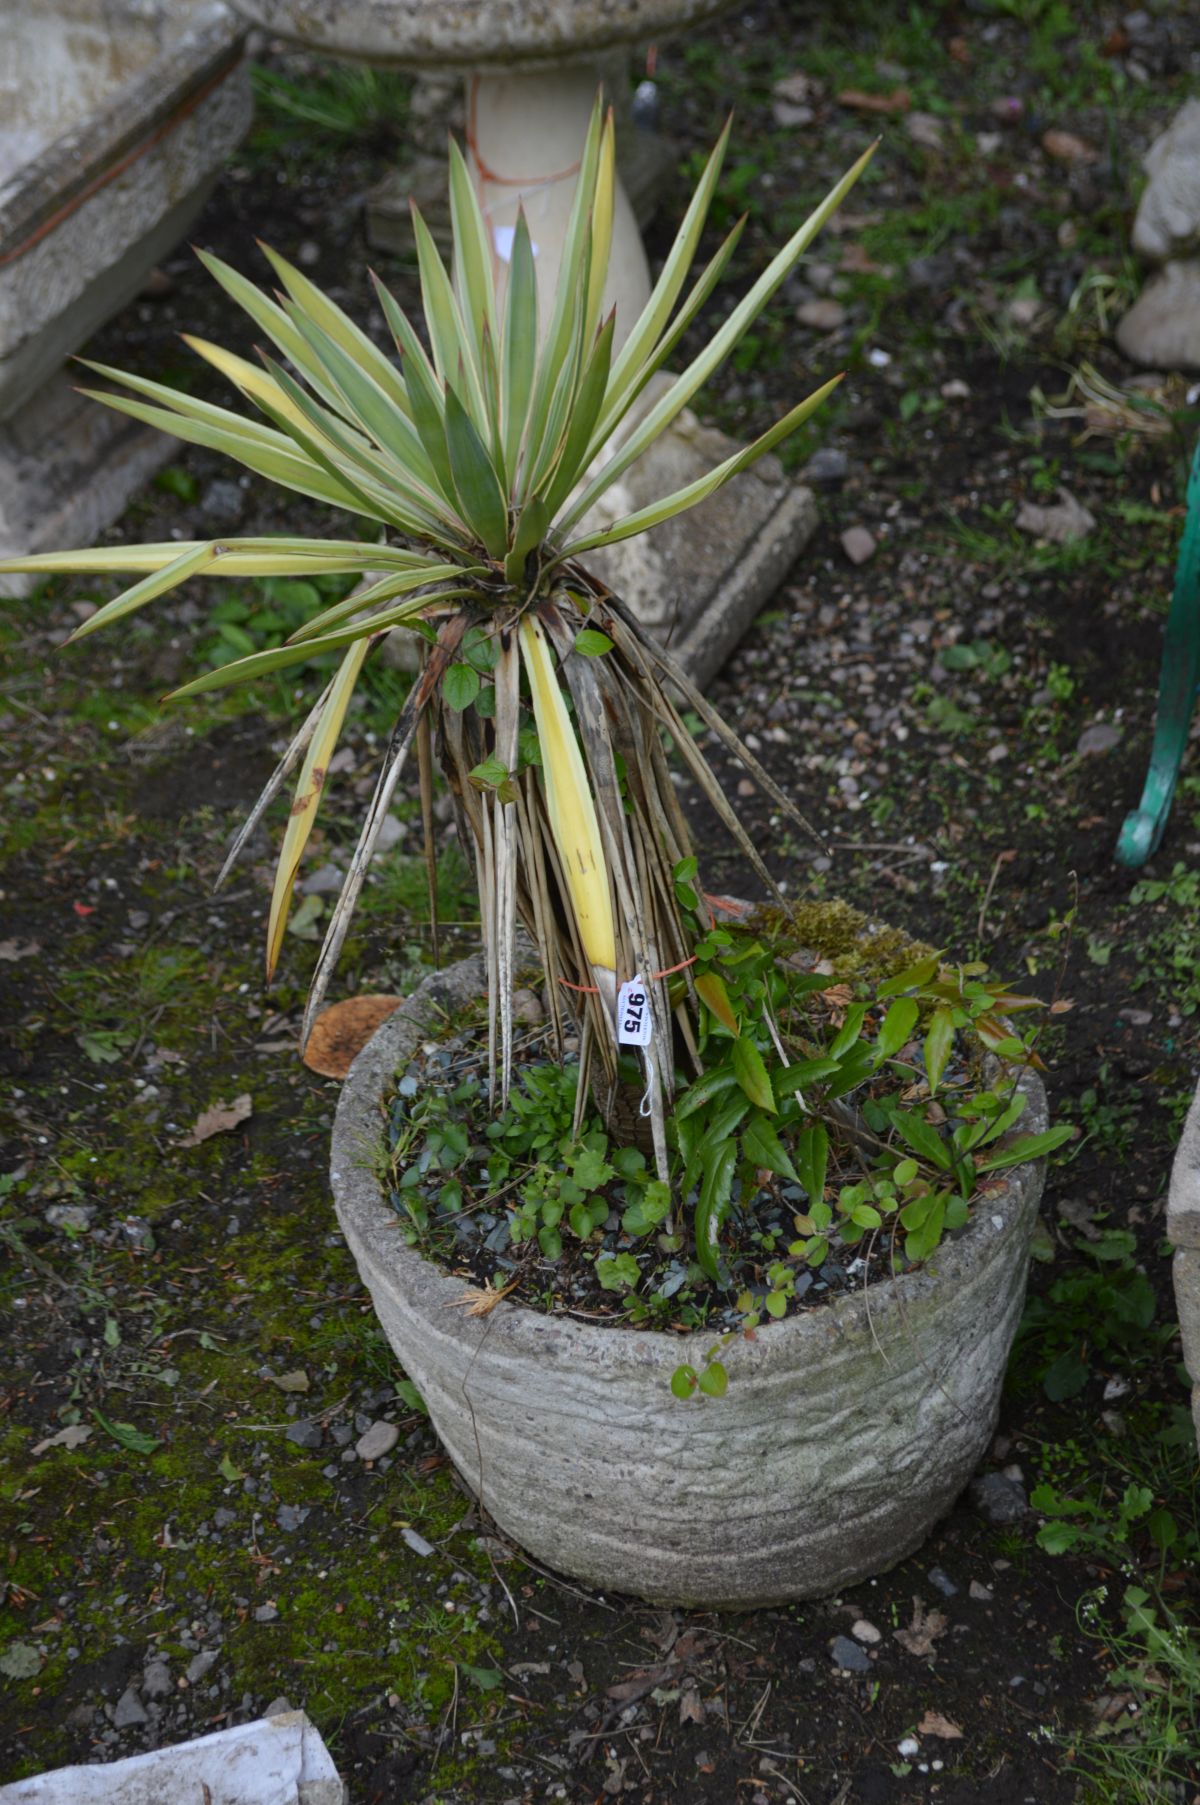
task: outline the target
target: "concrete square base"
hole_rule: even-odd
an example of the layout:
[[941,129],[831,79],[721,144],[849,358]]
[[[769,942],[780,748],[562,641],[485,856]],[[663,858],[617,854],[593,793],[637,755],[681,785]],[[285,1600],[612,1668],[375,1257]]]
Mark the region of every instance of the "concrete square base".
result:
[[[702,503],[643,535],[584,556],[583,562],[627,603],[701,688],[721,668],[810,540],[820,517],[812,490],[789,481],[776,457],[768,455]],[[736,451],[737,443],[685,409],[667,433],[606,493],[582,523],[585,528],[601,527],[693,482]],[[662,390],[651,384],[651,399]]]
[[[179,442],[79,395],[65,374],[57,374],[0,426],[0,555],[19,555],[91,544],[121,513],[141,485],[179,451]],[[31,576],[0,576],[0,596],[27,594],[37,580]]]

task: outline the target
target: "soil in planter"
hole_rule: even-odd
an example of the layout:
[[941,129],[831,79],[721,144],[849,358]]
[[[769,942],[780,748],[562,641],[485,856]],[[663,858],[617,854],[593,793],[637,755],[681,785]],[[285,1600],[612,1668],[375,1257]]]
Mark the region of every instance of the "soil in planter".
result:
[[[814,1257],[808,1197],[801,1183],[760,1170],[756,1187],[735,1181],[732,1210],[722,1235],[721,1283],[713,1283],[697,1262],[693,1240],[694,1194],[666,1220],[645,1226],[647,1186],[654,1176],[653,1159],[640,1149],[612,1145],[595,1110],[586,1111],[578,1137],[571,1133],[579,1066],[573,1038],[560,1067],[540,1000],[529,989],[521,992],[528,1024],[516,1042],[511,1104],[499,1113],[489,1103],[487,1032],[482,1012],[423,1045],[401,1073],[387,1107],[388,1193],[408,1243],[478,1289],[477,1309],[500,1293],[532,1308],[594,1321],[670,1330],[741,1331],[758,1319],[781,1318],[883,1281],[911,1267],[898,1212],[856,1239],[843,1240],[835,1222],[823,1237],[828,1249]],[[859,1182],[869,1167],[850,1132],[830,1133],[828,1180],[832,1190]],[[948,1106],[983,1087],[979,1072],[958,1044],[945,1073]],[[813,1000],[815,1018],[831,1029],[851,1001],[851,987],[831,979]],[[856,1113],[874,1092],[896,1094],[896,1069],[885,1065],[855,1097]],[[901,1054],[914,1068],[912,1090],[922,1090],[920,1044],[915,1040]],[[948,1220],[947,1236],[962,1232],[967,1211],[961,1204]]]

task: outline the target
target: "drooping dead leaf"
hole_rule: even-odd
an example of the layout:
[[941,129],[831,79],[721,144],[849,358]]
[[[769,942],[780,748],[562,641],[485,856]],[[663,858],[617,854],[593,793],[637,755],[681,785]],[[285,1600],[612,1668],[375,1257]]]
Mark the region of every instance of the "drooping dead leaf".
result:
[[87,1440],[93,1433],[92,1426],[83,1424],[75,1424],[63,1428],[54,1434],[44,1439],[34,1446],[31,1452],[32,1457],[39,1456],[49,1449],[59,1446],[74,1449]]
[[918,1657],[928,1656],[934,1652],[934,1642],[949,1629],[949,1619],[945,1614],[935,1610],[926,1611],[921,1597],[913,1596],[913,1613],[909,1627],[894,1630],[894,1638],[909,1652]]
[[345,1079],[353,1061],[378,1028],[403,1002],[403,997],[395,995],[362,995],[349,998],[328,1007],[317,1017],[302,1055],[304,1063],[319,1074],[337,1079]]
[[0,961],[13,962],[36,956],[41,950],[40,944],[36,939],[22,940],[13,938],[0,941]]
[[937,1711],[928,1710],[917,1726],[917,1734],[934,1736],[945,1740],[962,1739],[963,1735],[962,1729]]
[[253,1107],[250,1095],[246,1092],[229,1104],[219,1101],[199,1115],[190,1130],[181,1140],[179,1144],[185,1147],[195,1146],[218,1134],[231,1131],[251,1116]]

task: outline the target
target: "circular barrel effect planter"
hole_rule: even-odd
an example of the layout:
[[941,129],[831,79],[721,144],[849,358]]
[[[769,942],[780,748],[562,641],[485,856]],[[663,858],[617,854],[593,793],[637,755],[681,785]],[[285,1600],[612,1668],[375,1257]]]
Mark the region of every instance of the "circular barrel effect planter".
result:
[[[338,1217],[388,1339],[425,1399],[435,1428],[461,1474],[503,1531],[540,1561],[589,1583],[662,1602],[719,1607],[746,1607],[825,1594],[889,1567],[916,1548],[964,1487],[993,1435],[1006,1360],[1023,1304],[1029,1247],[1044,1176],[1040,1164],[1014,1168],[973,1204],[971,1224],[922,1269],[757,1330],[724,1351],[730,1386],[724,1398],[679,1402],[668,1389],[671,1375],[688,1353],[687,1340],[666,1333],[594,1325],[501,1302],[483,1319],[453,1307],[465,1288],[406,1247],[378,1176],[384,1101],[398,1069],[445,1018],[485,989],[483,962],[473,958],[432,977],[387,1021],[356,1060],[342,1091],[333,1134],[332,1179]],[[1031,1071],[1021,1080],[1028,1097],[1023,1131],[1046,1127],[1044,1087]]]

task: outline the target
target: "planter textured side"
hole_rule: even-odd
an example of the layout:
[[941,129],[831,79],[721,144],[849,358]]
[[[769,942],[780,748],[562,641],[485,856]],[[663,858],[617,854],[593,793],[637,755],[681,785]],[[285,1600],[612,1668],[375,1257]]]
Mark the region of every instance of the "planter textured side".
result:
[[[974,1205],[970,1226],[922,1270],[764,1328],[726,1350],[729,1387],[724,1399],[680,1402],[669,1392],[670,1375],[688,1353],[685,1340],[665,1333],[608,1328],[501,1303],[482,1320],[452,1307],[465,1288],[405,1246],[377,1175],[384,1100],[397,1070],[443,1018],[484,992],[483,963],[470,959],[429,979],[381,1029],[357,1059],[342,1091],[333,1135],[332,1180],[338,1217],[390,1343],[424,1397],[439,1436],[469,1486],[504,1531],[540,1561],[592,1584],[673,1603],[737,1608],[820,1595],[887,1568],[914,1550],[959,1494],[984,1452],[994,1429],[1006,1360],[1023,1303],[1029,1246],[1042,1185],[1041,1166],[1017,1167]],[[1044,1129],[1047,1114],[1042,1083],[1030,1072],[1024,1130]]]
[[1192,1415],[1200,1439],[1200,1089],[1190,1107],[1172,1169],[1168,1202],[1166,1233],[1175,1250],[1173,1265],[1174,1288],[1186,1367],[1193,1382]]

